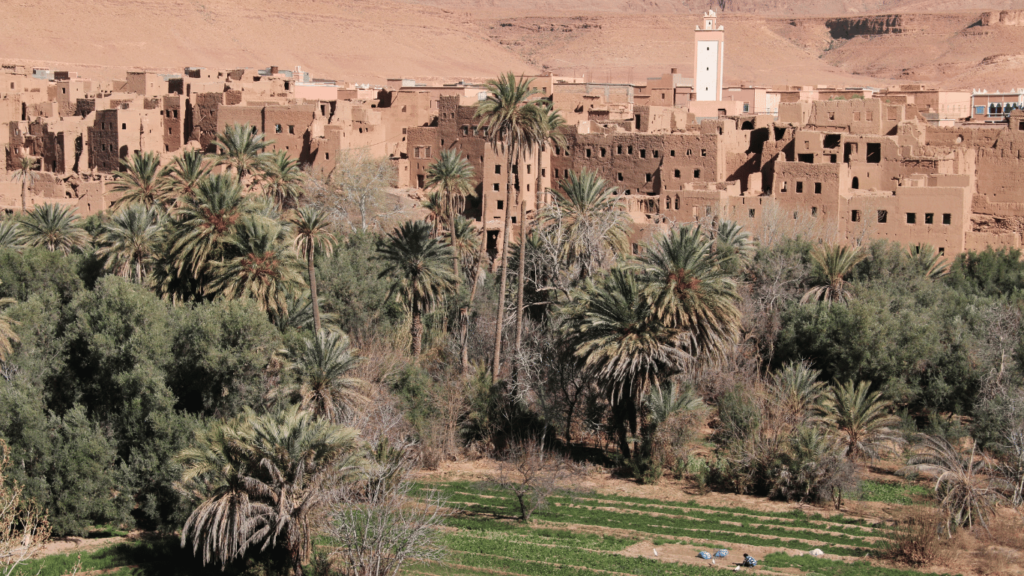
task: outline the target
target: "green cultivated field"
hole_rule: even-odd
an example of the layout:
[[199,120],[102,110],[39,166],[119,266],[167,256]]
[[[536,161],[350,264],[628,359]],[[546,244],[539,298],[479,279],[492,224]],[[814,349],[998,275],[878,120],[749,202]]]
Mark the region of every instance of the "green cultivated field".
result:
[[[693,502],[673,502],[598,494],[562,494],[551,499],[549,508],[535,512],[530,527],[511,519],[517,514],[515,500],[500,491],[484,485],[456,482],[421,486],[421,491],[440,490],[463,512],[447,522],[453,530],[444,537],[450,556],[442,563],[423,563],[407,566],[404,573],[445,576],[498,573],[531,576],[596,576],[610,573],[658,576],[723,574],[741,560],[744,544],[776,548],[780,551],[759,559],[759,567],[742,571],[769,574],[795,573],[847,576],[911,576],[920,572],[881,568],[861,560],[876,551],[889,533],[888,528],[841,516],[807,515],[799,512],[769,513],[740,508],[706,507]],[[640,541],[660,546],[680,544],[713,552],[720,547],[730,549],[730,556],[715,567],[624,556],[621,552]],[[793,555],[820,547],[825,553],[851,557],[848,562]]]
[[[767,547],[778,550],[760,558],[757,569],[742,569],[746,573],[845,576],[913,576],[920,572],[880,568],[862,560],[876,551],[889,534],[887,527],[841,516],[806,515],[800,512],[770,513],[732,507],[707,507],[694,502],[674,502],[598,494],[560,494],[550,499],[549,508],[535,512],[530,527],[512,519],[517,514],[513,498],[487,485],[454,482],[419,486],[421,492],[440,490],[461,512],[448,520],[444,541],[449,552],[443,563],[410,563],[402,572],[407,575],[462,576],[496,574],[531,576],[606,576],[610,574],[632,574],[640,576],[703,576],[728,572],[742,557],[745,545]],[[202,568],[188,550],[182,550],[174,539],[122,544],[81,555],[81,571],[122,576],[177,576],[224,573],[213,567]],[[679,545],[710,551],[727,547],[731,555],[715,567],[623,555],[624,550],[643,541],[656,547]],[[22,565],[15,574],[26,576],[58,576],[69,573],[79,556],[54,555]],[[849,562],[795,555],[815,548],[849,558]],[[330,544],[322,538],[317,544],[326,547]]]

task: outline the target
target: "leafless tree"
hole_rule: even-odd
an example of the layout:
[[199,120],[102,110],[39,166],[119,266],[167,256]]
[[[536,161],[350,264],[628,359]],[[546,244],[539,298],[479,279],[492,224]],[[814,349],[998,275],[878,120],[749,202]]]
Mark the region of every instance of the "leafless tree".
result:
[[313,203],[325,209],[333,221],[365,231],[377,225],[390,214],[401,209],[389,196],[386,191],[397,184],[397,170],[389,158],[377,158],[364,151],[344,151],[339,158],[335,167],[330,173],[308,171],[305,186],[306,195],[311,198]]
[[406,561],[440,560],[443,552],[439,529],[450,510],[444,498],[436,491],[424,498],[414,497],[414,486],[408,476],[411,465],[406,459],[398,463],[387,464],[392,467],[388,482],[367,480],[344,488],[331,514],[327,533],[340,544],[328,555],[338,572],[347,576],[394,576]]
[[500,463],[497,483],[513,494],[519,506],[521,521],[528,523],[535,510],[546,508],[548,498],[556,491],[559,481],[566,477],[568,470],[564,459],[546,451],[539,440],[531,439],[512,443],[507,450],[504,460]]
[[10,576],[18,571],[18,566],[38,551],[50,535],[50,527],[45,514],[33,501],[24,499],[22,485],[8,476],[8,471],[10,464],[10,450],[4,441],[0,439],[0,576]]

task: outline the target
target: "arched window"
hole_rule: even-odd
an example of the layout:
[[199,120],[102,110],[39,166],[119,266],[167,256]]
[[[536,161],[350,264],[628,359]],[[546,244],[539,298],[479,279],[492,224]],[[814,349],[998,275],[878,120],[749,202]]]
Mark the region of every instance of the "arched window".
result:
[[676,194],[675,199],[674,206],[675,210],[679,210],[680,204],[679,196],[677,195]]

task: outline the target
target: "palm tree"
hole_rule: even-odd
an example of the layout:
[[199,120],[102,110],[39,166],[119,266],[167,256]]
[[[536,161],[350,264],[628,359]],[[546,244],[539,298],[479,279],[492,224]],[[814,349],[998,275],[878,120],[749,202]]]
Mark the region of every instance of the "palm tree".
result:
[[291,220],[295,228],[294,245],[299,256],[307,260],[308,266],[309,282],[315,331],[320,332],[321,324],[315,273],[315,254],[319,253],[327,257],[332,255],[336,237],[328,229],[328,215],[323,209],[311,206],[307,206],[297,210]]
[[255,301],[261,309],[273,315],[287,314],[287,295],[305,286],[298,269],[298,261],[295,253],[282,236],[282,226],[278,223],[255,217],[245,217],[235,226],[233,235],[227,240],[224,261],[217,264],[213,271],[213,278],[208,288],[210,294],[223,296],[229,299],[247,297]]
[[856,385],[850,381],[827,390],[818,409],[820,421],[837,432],[851,461],[855,462],[864,457],[875,459],[883,449],[899,443],[903,440],[893,428],[899,425],[900,419],[892,413],[893,407],[891,402],[882,399],[881,392],[870,392],[870,382],[861,382]]
[[123,208],[113,215],[110,222],[104,225],[103,231],[97,239],[98,248],[95,254],[104,259],[104,268],[124,278],[130,278],[134,275],[134,281],[141,284],[146,268],[155,257],[162,232],[162,224],[159,209],[139,204],[133,204]]
[[942,437],[923,434],[919,439],[916,452],[909,460],[912,469],[932,475],[936,478],[934,489],[939,500],[939,505],[945,514],[947,535],[951,537],[954,529],[964,526],[973,527],[975,523],[987,528],[987,519],[995,510],[996,504],[1006,499],[992,482],[992,471],[987,460],[976,453],[977,447],[974,442],[969,453],[962,451]]
[[[12,343],[16,343],[20,341],[19,337],[13,328],[20,323],[10,317],[6,312],[0,312],[0,361],[5,361],[13,351]],[[0,299],[0,311],[17,302],[14,298],[5,297]]]
[[305,348],[301,351],[292,368],[298,374],[297,382],[287,391],[297,400],[302,409],[309,411],[319,418],[323,418],[332,422],[339,422],[341,417],[358,403],[366,400],[362,393],[365,382],[349,375],[361,360],[350,347],[349,338],[343,333],[323,331],[317,331],[314,338],[305,342]]
[[820,301],[830,305],[834,302],[848,302],[852,296],[846,288],[844,277],[853,271],[854,267],[866,257],[859,247],[850,247],[843,245],[831,245],[826,247],[816,246],[811,253],[811,258],[813,265],[812,275],[814,286],[801,298],[801,302]]
[[461,266],[471,283],[469,298],[466,306],[460,308],[460,353],[463,372],[469,370],[468,345],[469,311],[473,305],[480,280],[479,276],[482,259],[481,229],[476,227],[473,222],[459,214],[455,220],[454,228],[455,232],[455,242],[453,246],[456,258],[461,262]]
[[300,575],[311,554],[313,533],[309,519],[327,503],[330,493],[325,484],[333,479],[341,479],[355,465],[358,442],[356,431],[319,419],[295,405],[278,412],[258,415],[248,406],[238,419],[212,424],[210,428],[198,434],[195,445],[181,452],[176,459],[184,467],[179,489],[199,503],[183,526],[181,541],[183,548],[191,538],[195,554],[202,548],[204,563],[220,562],[222,567],[243,556],[249,548],[259,546],[262,551],[282,545],[289,553],[293,570]]
[[[566,141],[560,129],[566,123],[559,112],[552,107],[548,100],[540,100],[545,104],[539,104],[542,108],[542,120],[538,128],[536,149],[537,153],[536,201],[538,210],[542,199],[541,187],[542,183],[541,168],[542,153],[547,145],[558,146],[564,146]],[[525,314],[524,301],[526,252],[528,225],[526,210],[526,203],[521,199],[519,204],[520,210],[520,231],[517,288],[517,304],[515,350],[515,358],[519,359],[521,351],[523,316]]]
[[909,255],[911,259],[923,273],[925,277],[934,280],[946,275],[949,271],[949,263],[944,259],[940,257],[934,246],[926,243],[916,247],[909,248]]
[[128,159],[120,159],[122,169],[114,175],[115,181],[111,190],[122,195],[114,204],[114,209],[126,204],[139,203],[143,204],[148,208],[157,207],[166,207],[173,202],[172,193],[172,182],[167,177],[168,170],[160,168],[159,156],[153,152],[140,153],[136,152]]
[[168,244],[169,255],[178,274],[185,272],[193,278],[198,279],[209,270],[210,263],[221,258],[224,245],[232,235],[236,225],[244,215],[253,213],[253,204],[244,197],[238,179],[231,174],[222,174],[201,180],[193,196],[183,196],[183,203],[171,223]]
[[644,410],[647,420],[646,447],[648,454],[657,455],[663,438],[658,433],[660,427],[674,417],[684,414],[693,413],[705,407],[703,400],[695,391],[692,385],[680,385],[675,382],[668,382],[653,388],[643,400]]
[[511,223],[512,210],[516,199],[512,191],[516,189],[516,180],[512,167],[523,158],[525,153],[540,143],[544,124],[544,108],[531,101],[539,92],[530,86],[531,81],[524,79],[517,81],[513,73],[509,73],[487,83],[488,97],[477,105],[476,115],[480,120],[479,127],[484,128],[492,148],[496,154],[500,152],[505,153],[507,182],[501,260],[501,275],[495,334],[495,345],[492,370],[496,378],[499,372],[507,280],[508,246],[512,228]]
[[247,437],[251,435],[251,424],[244,417],[253,413],[247,411],[242,418],[221,422],[213,422],[209,428],[197,432],[195,444],[176,455],[176,460],[184,467],[178,490],[198,504],[187,519],[181,533],[181,546],[185,547],[188,540],[192,539],[194,556],[202,549],[202,560],[204,564],[219,562],[223,568],[236,559],[243,557],[248,548],[266,540],[274,520],[276,506],[247,490],[251,484],[250,475],[259,474],[259,466],[245,450]]
[[[437,203],[443,223],[449,230],[451,246],[456,246],[456,232],[454,224],[457,216],[462,214],[465,209],[466,196],[473,194],[475,177],[473,167],[457,150],[443,150],[436,161],[428,167],[426,174],[426,187],[438,191]],[[459,270],[459,258],[453,258],[455,286],[457,292],[460,275]]]
[[167,174],[172,192],[177,196],[189,197],[194,194],[200,182],[209,176],[211,171],[206,155],[198,150],[187,150],[176,156],[168,167]]
[[427,210],[425,220],[432,225],[434,237],[439,236],[440,232],[440,228],[445,219],[444,212],[442,205],[442,193],[439,191],[432,191],[427,194],[425,199],[421,202],[421,206]]
[[21,157],[18,165],[18,169],[13,174],[12,180],[21,183],[21,200],[23,213],[27,211],[27,187],[31,185],[38,176],[38,172],[34,172],[37,166],[37,159],[30,157]]
[[283,210],[294,205],[296,199],[300,196],[302,191],[303,173],[298,162],[289,158],[283,150],[270,154],[263,167],[263,190],[267,196],[274,199],[278,207]]
[[771,375],[771,381],[775,388],[775,393],[782,401],[788,413],[798,420],[797,424],[803,421],[807,415],[816,406],[825,386],[825,382],[819,381],[820,371],[812,369],[806,362],[789,362],[780,370]]
[[711,241],[705,238],[698,227],[685,226],[675,228],[649,245],[639,260],[654,311],[666,324],[678,332],[678,345],[692,360],[697,361],[720,356],[738,332],[739,314],[735,304],[739,299],[735,281],[718,266],[711,252]]
[[17,249],[23,247],[23,237],[24,233],[21,226],[16,218],[13,217],[0,220],[0,247]]
[[432,237],[430,225],[423,221],[405,223],[389,234],[385,240],[377,249],[378,258],[386,264],[378,277],[391,276],[392,283],[388,297],[395,293],[412,315],[411,334],[412,338],[411,349],[412,356],[418,356],[422,348],[422,314],[431,310],[445,293],[453,289],[454,281],[450,268],[454,255],[451,247]]
[[24,234],[25,243],[30,246],[42,246],[51,251],[58,251],[66,255],[79,250],[88,245],[90,238],[88,232],[76,225],[80,219],[75,213],[76,209],[69,206],[63,206],[56,204],[46,203],[35,207],[23,217],[21,224]]
[[246,177],[262,169],[267,159],[263,150],[274,141],[265,141],[263,133],[257,133],[256,128],[248,124],[243,125],[235,123],[230,126],[226,126],[223,132],[217,135],[215,142],[221,156],[218,160],[218,164],[226,165],[235,170],[239,180],[244,181]]
[[629,458],[630,451],[625,424],[629,420],[635,433],[638,417],[643,428],[643,416],[637,410],[652,388],[660,387],[665,378],[677,372],[686,355],[675,345],[677,332],[660,318],[645,293],[644,288],[631,271],[615,268],[599,286],[588,282],[585,298],[571,305],[565,330],[576,357],[580,359],[584,370],[599,382],[613,406],[623,411],[624,417],[616,418],[619,443],[624,457]]
[[567,265],[578,268],[580,281],[589,277],[615,254],[625,252],[628,244],[629,223],[625,212],[619,210],[620,204],[615,187],[607,186],[605,181],[594,172],[583,169],[580,173],[568,172],[559,185],[559,193],[554,195],[555,204],[542,211],[540,219],[543,226],[563,226],[566,240],[563,245],[563,252],[560,256]]
[[755,250],[754,245],[748,232],[744,231],[743,227],[734,221],[722,220],[718,224],[714,240],[715,257],[721,267],[731,274],[737,274],[747,267],[752,260]]

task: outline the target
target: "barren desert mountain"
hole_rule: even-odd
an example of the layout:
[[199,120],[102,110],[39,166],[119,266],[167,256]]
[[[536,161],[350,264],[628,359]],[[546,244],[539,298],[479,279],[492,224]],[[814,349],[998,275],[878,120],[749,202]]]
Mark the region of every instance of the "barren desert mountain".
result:
[[4,0],[0,31],[0,60],[85,71],[92,77],[121,77],[129,67],[174,72],[185,66],[230,67],[301,66],[317,77],[360,82],[378,82],[389,77],[487,78],[502,70],[583,75],[595,81],[641,81],[676,67],[687,76],[692,65],[693,31],[699,13],[710,7],[718,10],[727,32],[725,75],[728,83],[868,85],[920,82],[940,87],[1006,88],[1024,86],[1024,14],[1024,0],[991,0],[968,7],[950,0],[717,0],[580,0],[572,3],[547,0],[294,0],[284,3],[265,0],[136,0],[83,2]]

